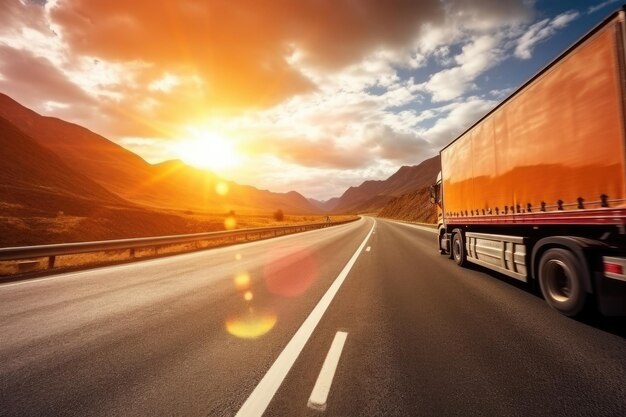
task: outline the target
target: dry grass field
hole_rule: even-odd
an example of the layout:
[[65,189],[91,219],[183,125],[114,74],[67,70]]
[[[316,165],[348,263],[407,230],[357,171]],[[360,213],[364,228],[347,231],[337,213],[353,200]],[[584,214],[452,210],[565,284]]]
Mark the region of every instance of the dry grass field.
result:
[[[135,260],[224,246],[242,242],[264,239],[272,236],[266,233],[257,233],[249,235],[246,240],[242,237],[234,238],[223,238],[180,244],[136,249],[132,252],[128,250],[117,250],[58,256],[54,262],[54,270],[69,270],[95,266],[127,262]],[[254,228],[259,227],[286,226],[315,223],[322,223],[326,221],[326,216],[309,215],[305,216],[286,215],[282,221],[277,221],[272,214],[234,215],[187,214],[184,219],[189,227],[185,230],[179,229],[173,229],[171,233],[164,234],[178,234]],[[59,216],[62,218],[11,218],[13,224],[18,224],[28,235],[34,231],[28,227],[33,225],[42,229],[51,237],[74,236],[74,233],[85,233],[84,228],[79,227],[82,222],[92,223],[90,218],[83,218],[68,216]],[[17,274],[40,274],[48,271],[48,257],[24,260],[0,262],[0,276],[13,276]],[[342,221],[356,218],[345,214],[344,216],[332,216],[332,221]],[[127,234],[110,238],[121,238],[159,236],[161,234],[149,234],[138,236],[131,236]],[[128,230],[139,231],[129,226]]]

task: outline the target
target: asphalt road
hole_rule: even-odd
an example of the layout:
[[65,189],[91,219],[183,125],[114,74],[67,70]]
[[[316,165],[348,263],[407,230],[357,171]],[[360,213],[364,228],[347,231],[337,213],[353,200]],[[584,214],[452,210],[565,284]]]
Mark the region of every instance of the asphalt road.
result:
[[366,219],[346,225],[213,250],[0,285],[0,415],[153,416],[306,416],[537,415],[626,416],[626,321],[594,318],[579,322],[552,311],[536,294],[494,273],[477,268],[463,270],[437,252],[432,232],[388,221]]

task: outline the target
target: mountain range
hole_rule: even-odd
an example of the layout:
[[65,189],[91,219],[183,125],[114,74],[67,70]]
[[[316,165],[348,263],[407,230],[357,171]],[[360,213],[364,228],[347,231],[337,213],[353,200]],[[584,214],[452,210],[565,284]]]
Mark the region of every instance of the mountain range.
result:
[[[13,243],[32,243],[27,232],[37,229],[37,233],[52,236],[59,222],[83,219],[72,240],[125,237],[190,231],[189,220],[179,217],[180,213],[226,213],[231,212],[270,213],[278,209],[293,214],[354,213],[376,212],[384,208],[387,203],[408,193],[422,189],[434,181],[440,166],[438,155],[415,166],[404,166],[386,180],[364,182],[359,186],[351,187],[340,196],[323,202],[306,198],[297,192],[277,193],[223,179],[211,172],[191,167],[176,159],[152,165],[127,149],[83,127],[57,118],[43,116],[23,106],[0,92],[0,158],[3,168],[0,172],[0,232],[10,236]],[[131,230],[115,222],[123,218],[146,226]],[[204,230],[211,225],[199,222],[191,230]],[[151,226],[166,225],[152,231]],[[51,236],[46,242],[56,240]]]
[[[18,103],[6,95],[0,94],[0,116],[17,127],[25,134],[44,148],[54,153],[67,165],[109,191],[129,201],[149,207],[219,212],[233,210],[273,211],[279,208],[288,213],[314,213],[320,211],[298,192],[276,193],[224,180],[210,172],[193,168],[177,160],[156,164],[150,164],[137,155],[117,144],[81,126],[55,118],[42,116]],[[225,183],[228,187],[228,195],[222,195],[215,190],[218,183]]]
[[396,173],[384,180],[374,180],[366,181],[358,186],[348,188],[337,200],[326,202],[331,204],[330,210],[340,213],[349,212],[374,212],[380,210],[390,201],[395,198],[414,191],[420,190],[433,184],[440,169],[440,157],[437,155],[415,166],[402,166]]

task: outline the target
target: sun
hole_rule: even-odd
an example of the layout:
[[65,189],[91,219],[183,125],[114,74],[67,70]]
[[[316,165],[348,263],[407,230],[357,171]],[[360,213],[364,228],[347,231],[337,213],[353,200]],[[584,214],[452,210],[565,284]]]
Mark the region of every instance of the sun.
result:
[[194,166],[198,168],[220,170],[238,165],[242,157],[238,154],[233,141],[213,131],[188,128],[189,137],[184,139],[179,140],[172,145],[171,150],[177,158],[181,159],[186,163]]

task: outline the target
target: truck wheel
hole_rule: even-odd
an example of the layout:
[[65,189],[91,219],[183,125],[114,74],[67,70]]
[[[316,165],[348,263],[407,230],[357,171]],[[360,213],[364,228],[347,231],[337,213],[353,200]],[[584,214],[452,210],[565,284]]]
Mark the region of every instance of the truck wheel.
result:
[[550,306],[565,315],[570,317],[578,315],[584,308],[587,297],[583,284],[581,273],[582,267],[574,255],[566,249],[554,248],[546,251],[541,257],[538,270],[538,275],[541,291],[545,299]]
[[453,235],[451,249],[452,257],[456,263],[460,266],[464,266],[466,262],[466,258],[465,254],[464,243],[462,235],[460,232],[454,232]]

